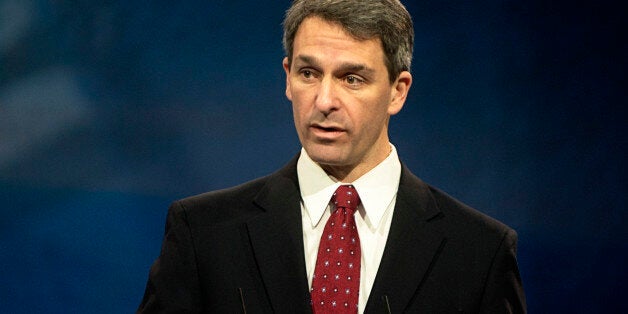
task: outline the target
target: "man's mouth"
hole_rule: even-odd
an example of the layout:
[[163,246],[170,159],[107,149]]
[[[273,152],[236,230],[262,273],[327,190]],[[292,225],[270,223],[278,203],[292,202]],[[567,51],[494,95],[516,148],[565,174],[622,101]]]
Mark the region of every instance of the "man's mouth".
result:
[[328,132],[338,132],[343,130],[337,127],[330,127],[318,126],[314,126],[315,128]]
[[328,139],[332,139],[344,133],[345,131],[342,127],[333,125],[328,125],[316,124],[317,123],[309,125],[312,132],[315,136]]

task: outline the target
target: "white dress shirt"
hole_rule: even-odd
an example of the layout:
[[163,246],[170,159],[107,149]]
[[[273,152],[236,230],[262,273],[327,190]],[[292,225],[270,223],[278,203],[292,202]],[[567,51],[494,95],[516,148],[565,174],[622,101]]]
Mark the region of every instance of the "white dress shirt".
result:
[[355,218],[361,245],[361,268],[358,313],[363,313],[382,257],[391,224],[401,172],[401,165],[395,147],[391,144],[391,152],[386,159],[354,182],[340,182],[328,174],[307,155],[306,151],[302,149],[297,165],[297,171],[301,196],[301,204],[303,235],[308,282],[311,289],[313,275],[315,267],[319,244],[326,222],[335,208],[330,203],[332,195],[340,184],[352,184],[356,189],[361,200]]

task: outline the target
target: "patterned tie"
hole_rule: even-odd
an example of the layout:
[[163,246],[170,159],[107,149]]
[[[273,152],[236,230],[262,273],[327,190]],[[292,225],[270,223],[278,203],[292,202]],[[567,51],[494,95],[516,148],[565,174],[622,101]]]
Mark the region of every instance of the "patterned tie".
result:
[[357,313],[360,279],[360,264],[361,253],[359,236],[356,228],[354,216],[355,210],[361,201],[354,187],[350,185],[340,185],[330,200],[336,205],[336,209],[329,218],[326,224],[320,241],[316,265],[313,278],[311,294],[313,312],[317,314],[336,313]]

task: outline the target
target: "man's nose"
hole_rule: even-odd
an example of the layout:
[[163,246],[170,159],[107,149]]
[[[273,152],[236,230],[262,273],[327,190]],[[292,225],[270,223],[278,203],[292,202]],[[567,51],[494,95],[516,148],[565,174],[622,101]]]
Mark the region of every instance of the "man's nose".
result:
[[333,78],[329,77],[324,77],[320,82],[315,101],[315,104],[319,111],[326,115],[337,109],[338,103],[336,87]]

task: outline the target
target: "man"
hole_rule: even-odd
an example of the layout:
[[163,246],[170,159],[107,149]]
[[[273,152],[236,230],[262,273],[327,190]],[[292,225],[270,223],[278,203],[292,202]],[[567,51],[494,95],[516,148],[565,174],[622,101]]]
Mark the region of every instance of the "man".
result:
[[525,313],[525,300],[515,256],[517,236],[512,229],[462,204],[420,180],[401,164],[387,134],[389,118],[401,110],[412,82],[410,68],[413,40],[412,18],[397,0],[296,0],[287,12],[284,24],[286,95],[292,101],[295,126],[303,148],[298,156],[274,174],[230,189],[195,196],[174,203],[169,211],[162,251],[151,270],[144,298],[138,312],[209,313],[419,313],[479,312],[484,313]]

